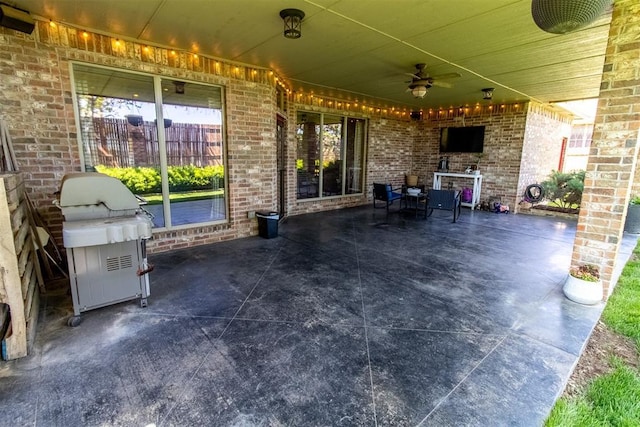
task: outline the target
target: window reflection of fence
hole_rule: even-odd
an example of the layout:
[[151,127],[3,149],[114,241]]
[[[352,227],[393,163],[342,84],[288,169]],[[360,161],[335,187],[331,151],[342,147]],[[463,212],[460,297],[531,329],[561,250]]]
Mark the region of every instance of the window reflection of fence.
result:
[[[136,126],[131,124],[125,119],[103,118],[83,118],[82,123],[83,142],[88,158],[93,165],[100,164],[121,167],[144,166],[156,167],[160,165],[157,127],[155,122],[142,122]],[[212,125],[177,123],[171,123],[165,130],[167,161],[169,166],[178,166],[191,165],[200,166],[223,165],[223,153],[221,129],[221,125]]]

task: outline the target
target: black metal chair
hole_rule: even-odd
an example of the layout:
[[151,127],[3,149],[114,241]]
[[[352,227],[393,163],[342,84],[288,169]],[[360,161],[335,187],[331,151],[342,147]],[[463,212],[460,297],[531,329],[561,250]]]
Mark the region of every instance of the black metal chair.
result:
[[455,223],[461,212],[461,192],[458,190],[429,190],[427,198],[427,216],[431,216],[434,209],[447,210],[453,211],[453,222]]
[[[397,191],[398,189],[393,189],[390,184],[386,184],[374,183],[373,194],[373,208],[381,208],[385,207],[388,213],[389,207],[395,200],[402,200],[402,193]],[[380,201],[385,203],[385,206],[377,206],[376,201]]]

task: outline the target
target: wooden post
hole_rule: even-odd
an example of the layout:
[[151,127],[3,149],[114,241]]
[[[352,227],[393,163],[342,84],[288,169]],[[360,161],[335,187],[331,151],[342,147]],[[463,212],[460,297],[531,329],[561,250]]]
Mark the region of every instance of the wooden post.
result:
[[4,180],[0,179],[0,301],[9,304],[11,320],[10,327],[2,342],[2,359],[9,360],[26,356],[27,352],[26,324],[24,304],[22,295],[21,286],[17,257],[15,250],[14,239],[10,217],[9,205],[6,194]]

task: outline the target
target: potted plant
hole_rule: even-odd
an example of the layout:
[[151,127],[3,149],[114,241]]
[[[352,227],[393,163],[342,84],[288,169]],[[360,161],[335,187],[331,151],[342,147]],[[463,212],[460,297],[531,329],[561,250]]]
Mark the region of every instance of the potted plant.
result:
[[406,176],[405,174],[406,185],[409,187],[417,187],[418,181],[418,176],[416,175],[407,174]]
[[580,304],[591,305],[596,304],[603,300],[603,288],[598,267],[591,264],[584,264],[586,265],[575,266],[571,268],[564,284],[563,291],[566,297],[571,300]]
[[629,203],[626,217],[625,222],[624,231],[635,234],[640,234],[640,196],[635,196],[630,199]]
[[125,117],[128,123],[133,126],[140,126],[143,122],[143,116],[139,115],[129,114],[131,115],[125,115]]

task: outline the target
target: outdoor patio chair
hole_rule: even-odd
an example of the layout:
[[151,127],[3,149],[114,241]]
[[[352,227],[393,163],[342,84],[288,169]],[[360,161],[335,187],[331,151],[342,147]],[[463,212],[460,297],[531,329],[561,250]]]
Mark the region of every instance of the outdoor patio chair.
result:
[[[379,208],[385,207],[388,213],[389,207],[395,200],[402,200],[402,193],[397,191],[398,189],[393,189],[390,184],[386,184],[374,183],[373,196],[373,205],[374,209]],[[383,206],[377,206],[375,201],[380,201],[386,204]]]
[[455,223],[461,212],[461,192],[458,190],[429,190],[427,198],[427,216],[431,216],[434,209],[449,210],[453,211],[453,222]]

